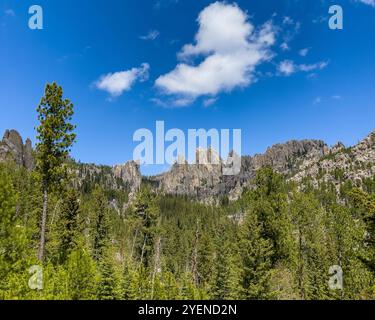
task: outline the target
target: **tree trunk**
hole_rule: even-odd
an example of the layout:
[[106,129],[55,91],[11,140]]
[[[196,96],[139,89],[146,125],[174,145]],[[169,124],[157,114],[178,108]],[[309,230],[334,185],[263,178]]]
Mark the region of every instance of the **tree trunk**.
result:
[[48,193],[46,188],[44,188],[43,195],[43,209],[41,223],[40,243],[39,247],[38,256],[39,261],[41,261],[42,262],[44,258],[45,238],[45,233],[47,216],[48,202]]
[[160,261],[161,241],[161,237],[159,236],[156,242],[155,249],[154,268],[152,275],[152,281],[151,296],[151,300],[155,299],[154,298],[154,292],[155,280],[156,274],[161,272]]

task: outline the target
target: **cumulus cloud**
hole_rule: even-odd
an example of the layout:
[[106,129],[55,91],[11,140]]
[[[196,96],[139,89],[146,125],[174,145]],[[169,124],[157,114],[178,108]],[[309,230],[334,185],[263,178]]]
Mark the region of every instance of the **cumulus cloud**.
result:
[[148,79],[150,67],[148,63],[144,63],[138,68],[133,68],[129,70],[106,74],[101,76],[95,83],[96,88],[108,92],[112,97],[116,97],[120,96],[124,92],[130,90],[133,85],[137,80],[142,82]]
[[140,37],[140,39],[145,40],[150,40],[152,41],[159,37],[160,34],[159,31],[155,30],[151,30],[145,35]]
[[285,60],[280,63],[278,67],[278,71],[282,74],[286,76],[288,76],[294,73],[299,72],[311,72],[317,70],[321,70],[325,69],[328,65],[328,64],[329,63],[324,61],[312,64],[302,64],[296,65],[293,61],[289,60]]
[[[199,29],[195,37],[195,43],[184,45],[178,56],[181,61],[172,71],[159,77],[154,84],[166,94],[194,101],[197,97],[206,95],[213,97],[224,91],[230,91],[237,87],[245,87],[255,81],[255,68],[261,63],[272,58],[268,48],[275,43],[275,31],[271,21],[258,28],[250,23],[247,14],[235,4],[229,4],[222,2],[216,2],[203,9],[198,18]],[[196,57],[204,58],[200,63],[193,63]]]

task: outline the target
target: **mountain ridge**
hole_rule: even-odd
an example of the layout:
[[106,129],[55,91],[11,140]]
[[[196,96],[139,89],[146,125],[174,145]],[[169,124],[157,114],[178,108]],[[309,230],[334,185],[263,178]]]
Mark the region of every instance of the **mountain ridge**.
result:
[[[340,142],[330,148],[324,141],[310,139],[289,141],[268,147],[264,153],[241,157],[241,169],[239,175],[227,176],[223,174],[223,167],[227,164],[211,149],[197,149],[197,164],[175,163],[169,170],[158,175],[147,177],[142,176],[139,164],[134,161],[112,166],[102,166],[94,164],[86,164],[73,162],[73,170],[77,178],[76,185],[81,186],[88,181],[92,183],[99,182],[112,189],[128,189],[132,195],[139,190],[142,180],[150,183],[157,192],[173,195],[188,196],[205,203],[216,204],[224,198],[233,201],[239,199],[245,189],[250,187],[257,170],[267,165],[277,172],[284,175],[291,181],[302,184],[308,177],[315,188],[322,182],[332,182],[338,190],[343,182],[349,180],[358,185],[362,180],[375,176],[375,131],[372,131],[369,135],[352,147],[347,148]],[[0,161],[12,159],[19,165],[23,166],[30,170],[34,167],[31,142],[28,138],[24,145],[20,134],[15,130],[6,130],[4,137],[0,144]],[[214,164],[207,164],[200,161],[202,155],[217,160]]]

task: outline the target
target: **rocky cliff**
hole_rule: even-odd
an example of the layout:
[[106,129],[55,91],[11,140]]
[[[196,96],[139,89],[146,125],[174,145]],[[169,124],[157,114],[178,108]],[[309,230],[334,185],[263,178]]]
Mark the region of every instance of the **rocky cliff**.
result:
[[246,187],[250,187],[257,170],[268,165],[289,179],[302,185],[305,178],[310,178],[316,187],[322,182],[330,182],[336,185],[338,190],[342,183],[349,180],[359,186],[365,178],[373,178],[375,174],[375,131],[358,144],[350,148],[346,148],[341,142],[330,148],[323,141],[314,140],[291,141],[281,144],[277,144],[271,147],[263,154],[258,154],[252,157],[248,156],[242,157],[240,175],[226,176],[222,174],[224,164],[221,158],[218,165],[209,165],[199,164],[195,165],[181,164],[175,164],[170,171],[149,179],[155,182],[161,193],[190,196],[207,203],[216,203],[224,198],[235,200],[239,198]]
[[[324,182],[332,182],[338,191],[342,183],[349,181],[360,186],[364,180],[375,176],[375,131],[353,147],[346,148],[341,142],[330,148],[323,141],[315,140],[291,141],[275,145],[267,149],[265,153],[252,156],[242,156],[241,161],[241,169],[238,175],[227,175],[223,174],[226,164],[213,149],[206,150],[198,149],[196,155],[196,164],[192,165],[184,161],[180,161],[172,166],[170,170],[157,176],[146,178],[158,192],[169,194],[188,196],[207,203],[216,204],[225,199],[235,200],[240,197],[244,189],[251,186],[257,170],[265,166],[269,166],[289,179],[301,185],[308,177],[315,187]],[[92,164],[72,163],[72,170],[76,178],[75,183],[85,189],[90,188],[97,183],[112,190],[129,189],[131,199],[141,186],[142,178],[139,164],[132,160],[124,164],[111,167]],[[7,130],[0,144],[0,161],[13,160],[19,165],[30,169],[34,168],[33,153],[30,139],[26,140],[25,145],[17,130]]]
[[[205,152],[201,150],[197,150],[197,164],[191,165],[185,163],[181,164],[175,163],[169,172],[150,178],[157,184],[159,191],[169,194],[182,195],[190,196],[209,203],[216,203],[223,198],[227,198],[230,200],[235,200],[239,198],[244,188],[250,185],[251,181],[254,177],[257,170],[265,166],[270,166],[282,174],[291,174],[298,171],[300,165],[306,160],[316,161],[329,152],[329,148],[323,141],[311,140],[304,140],[302,141],[291,141],[284,144],[277,144],[270,148],[263,154],[258,154],[253,157],[245,156],[241,158],[241,172],[237,175],[223,175],[223,169],[226,163],[214,151],[209,149]],[[202,155],[211,163],[216,164],[202,164],[199,159]],[[209,160],[218,159],[216,162]]]
[[[139,165],[133,161],[128,162],[122,165],[117,165],[113,167],[90,164],[74,163],[76,162],[70,160],[71,171],[77,179],[73,182],[78,186],[83,187],[89,187],[97,183],[101,184],[105,187],[116,190],[121,189],[127,189],[133,192],[137,191],[139,189],[142,179]],[[27,139],[24,144],[21,135],[15,130],[6,130],[2,141],[0,141],[0,162],[7,161],[13,161],[19,165],[31,170],[34,168],[34,161],[32,145],[30,139]]]
[[21,135],[15,130],[6,130],[3,137],[2,141],[0,141],[0,161],[4,161],[9,160],[15,161],[19,166],[23,166],[30,170],[34,167],[33,153],[31,141],[30,139],[27,139],[24,145]]
[[316,188],[321,182],[330,182],[334,184],[338,192],[342,182],[350,181],[359,187],[365,179],[372,178],[375,176],[375,131],[354,146],[347,148],[341,143],[339,143],[334,146],[322,157],[317,160],[315,159],[304,159],[299,171],[290,178],[298,183],[302,183],[305,178],[309,177]]

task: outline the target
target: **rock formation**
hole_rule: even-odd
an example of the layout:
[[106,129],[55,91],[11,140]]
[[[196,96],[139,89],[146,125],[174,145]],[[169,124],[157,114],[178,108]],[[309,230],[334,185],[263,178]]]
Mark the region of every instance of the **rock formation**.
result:
[[2,141],[0,141],[0,161],[12,160],[20,166],[23,166],[29,170],[31,170],[34,166],[33,154],[32,145],[30,139],[26,140],[24,145],[22,138],[19,133],[15,130],[6,130]]
[[[156,176],[147,178],[148,182],[159,192],[167,194],[186,196],[194,198],[206,203],[216,204],[223,200],[235,200],[240,197],[244,189],[251,186],[257,170],[265,166],[269,166],[289,179],[301,185],[306,178],[310,178],[315,187],[324,182],[329,182],[335,184],[338,192],[343,182],[350,181],[360,186],[364,179],[375,177],[375,131],[355,146],[347,148],[340,142],[330,148],[321,140],[312,140],[292,141],[272,146],[263,154],[242,157],[240,174],[233,175],[224,175],[226,164],[214,150],[197,149],[196,156],[196,164],[189,164],[180,158],[167,172]],[[76,185],[87,189],[98,183],[104,187],[115,190],[125,189],[129,191],[129,204],[141,186],[142,178],[139,164],[133,161],[111,167],[92,164],[83,164],[72,161],[71,171],[74,173]],[[12,160],[30,170],[34,167],[33,152],[31,142],[28,138],[24,144],[19,133],[14,130],[7,130],[2,141],[0,141],[0,161]]]

